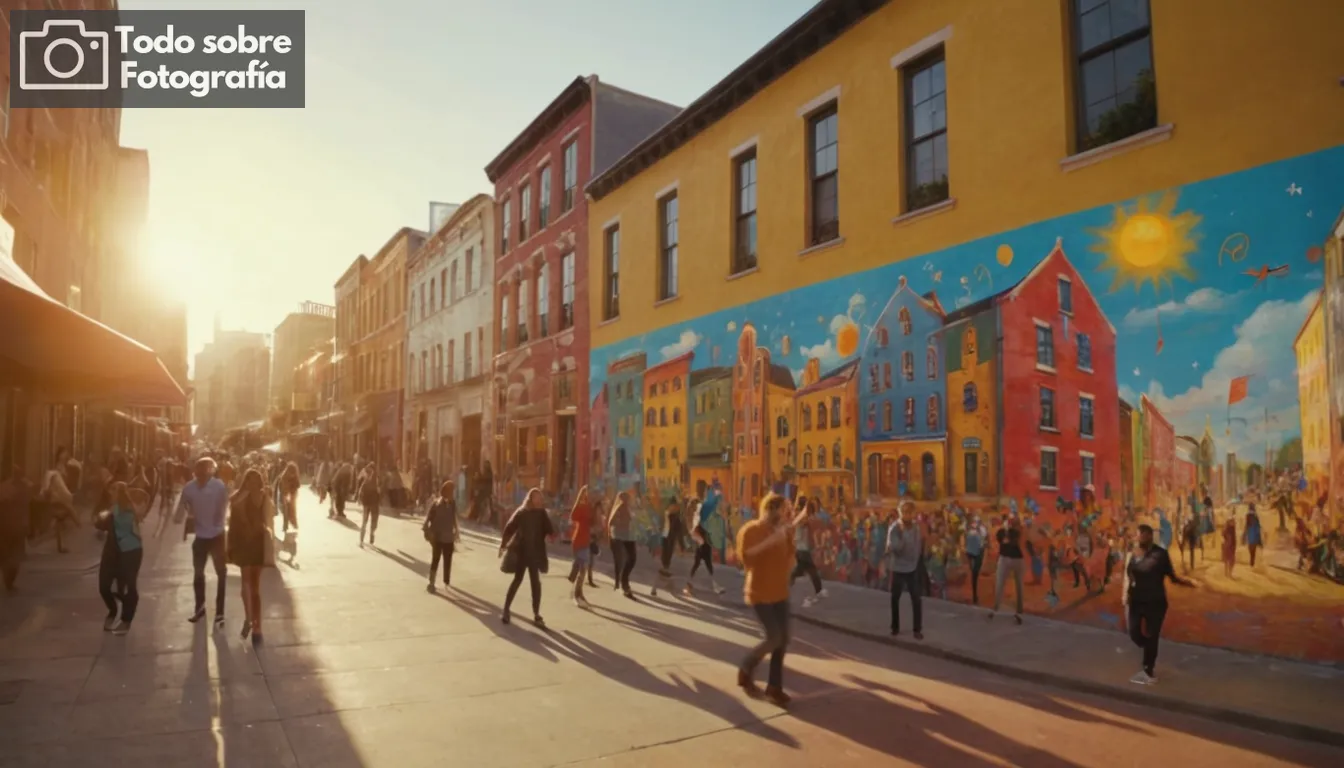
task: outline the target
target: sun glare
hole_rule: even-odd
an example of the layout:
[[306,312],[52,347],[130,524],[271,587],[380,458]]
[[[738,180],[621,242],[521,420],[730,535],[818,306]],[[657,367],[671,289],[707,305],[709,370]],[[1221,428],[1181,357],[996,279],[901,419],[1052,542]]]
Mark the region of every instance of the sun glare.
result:
[[1193,281],[1195,274],[1187,259],[1197,248],[1199,233],[1194,231],[1202,218],[1192,211],[1175,212],[1178,195],[1169,191],[1155,201],[1151,198],[1140,199],[1130,208],[1123,205],[1116,206],[1114,219],[1108,227],[1092,230],[1099,239],[1090,249],[1105,256],[1099,269],[1113,272],[1111,291],[1132,283],[1138,291],[1147,282],[1156,288],[1171,284],[1174,276]]

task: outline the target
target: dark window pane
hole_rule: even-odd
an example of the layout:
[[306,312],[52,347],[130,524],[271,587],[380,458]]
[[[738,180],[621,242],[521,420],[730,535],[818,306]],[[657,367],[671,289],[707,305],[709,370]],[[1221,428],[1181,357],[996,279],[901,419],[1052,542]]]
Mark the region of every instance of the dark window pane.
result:
[[1142,72],[1151,72],[1152,62],[1150,38],[1144,37],[1116,50],[1114,54],[1114,79],[1117,96],[1123,93],[1128,97],[1118,99],[1123,102],[1133,101]]
[[915,175],[915,182],[916,186],[927,184],[934,180],[934,155],[932,142],[917,143],[913,148]]
[[1104,4],[1092,10],[1081,15],[1079,27],[1080,31],[1079,51],[1084,53],[1099,45],[1109,42],[1112,38],[1110,18],[1108,9]]
[[911,99],[913,103],[918,104],[927,100],[931,94],[931,76],[928,69],[924,69],[914,74],[911,79]]
[[945,71],[945,62],[940,60],[933,65],[930,69],[931,82],[930,91],[932,95],[944,95],[946,90]]
[[947,179],[948,175],[947,142],[947,134],[943,133],[934,137],[932,141],[934,162],[934,181],[943,181]]
[[1087,107],[1087,122],[1089,132],[1095,133],[1099,130],[1103,116],[1113,112],[1116,104],[1115,99],[1107,99],[1095,105],[1091,105]]
[[1112,40],[1148,26],[1148,0],[1110,0],[1110,21]]
[[926,136],[934,130],[934,115],[935,103],[930,100],[915,104],[913,112],[913,123],[912,138],[917,140]]
[[1083,102],[1089,106],[1113,97],[1115,89],[1114,57],[1108,53],[1086,61],[1082,64]]

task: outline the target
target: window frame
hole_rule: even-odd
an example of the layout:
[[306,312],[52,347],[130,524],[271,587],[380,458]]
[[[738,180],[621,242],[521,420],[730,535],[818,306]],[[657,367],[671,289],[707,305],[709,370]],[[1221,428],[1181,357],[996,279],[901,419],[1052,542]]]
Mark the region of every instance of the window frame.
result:
[[[660,302],[679,297],[679,195],[676,189],[658,199],[658,222],[659,246],[657,270],[656,300]],[[669,208],[674,208],[673,215],[669,215]],[[673,230],[669,238],[669,226]]]
[[[1038,392],[1038,429],[1049,431],[1058,431],[1058,394],[1053,387],[1040,386]],[[1049,399],[1049,420],[1046,419],[1046,403]],[[1045,393],[1049,393],[1048,399]]]
[[614,320],[620,316],[620,292],[619,288],[620,264],[620,224],[616,223],[606,228],[603,232],[604,266],[604,295],[603,300],[604,320]]
[[[817,247],[840,239],[839,166],[838,101],[832,101],[807,115],[807,154],[806,159],[807,181],[807,246]],[[825,147],[817,147],[816,129],[823,121],[835,118],[835,141],[826,147],[834,146],[836,153],[835,169],[822,174],[817,173],[817,152]],[[817,193],[820,185],[832,179],[835,183],[835,214],[833,219],[825,222],[818,222]]]
[[[1079,395],[1079,433],[1080,437],[1091,439],[1095,438],[1096,418],[1096,404],[1095,397],[1088,395]],[[1089,422],[1086,426],[1089,428],[1084,432],[1084,415],[1086,415]],[[1084,409],[1084,403],[1089,404]]]
[[501,229],[500,256],[502,257],[510,251],[510,238],[512,226],[512,197],[506,197],[501,203]]
[[[730,275],[737,275],[757,268],[759,264],[758,177],[759,168],[757,152],[755,146],[745,150],[733,158],[733,216],[732,249],[730,264]],[[744,253],[745,241],[743,234],[743,224],[749,224],[751,231],[751,253]],[[751,210],[744,212],[743,207],[749,187]],[[743,182],[743,171],[750,166],[750,182]]]
[[552,170],[549,163],[541,168],[539,173],[538,190],[538,207],[537,230],[539,232],[545,229],[550,223],[552,187]]
[[[1050,490],[1059,490],[1059,449],[1049,446],[1042,446],[1039,450],[1040,456],[1039,461],[1038,484],[1041,489]],[[1046,464],[1045,458],[1048,454],[1054,457],[1050,468],[1051,478],[1049,483],[1046,482],[1045,472]]]
[[[916,187],[916,169],[915,154],[916,148],[927,143],[936,146],[935,141],[942,136],[946,155],[948,130],[945,114],[943,126],[919,137],[915,137],[915,108],[919,105],[914,102],[914,77],[942,63],[944,73],[943,97],[945,113],[947,94],[945,46],[939,45],[901,67],[902,81],[904,92],[903,104],[905,136],[905,212],[912,213],[950,200],[950,167],[944,178],[945,182],[941,190],[934,190],[925,196],[924,190],[937,184],[933,182],[922,187]],[[932,92],[926,101],[937,97]]]
[[518,241],[520,245],[530,237],[529,227],[531,217],[532,197],[531,182],[529,181],[519,186],[519,236]]
[[574,251],[569,251],[561,256],[561,281],[562,293],[561,297],[559,330],[565,330],[573,327],[575,323],[576,279],[576,257]]
[[[1152,42],[1151,0],[1140,0],[1145,4],[1148,24],[1085,50],[1083,48],[1083,15],[1079,0],[1069,0],[1068,7],[1072,37],[1073,94],[1075,127],[1073,139],[1075,152],[1079,153],[1107,146],[1155,128],[1160,124],[1157,114],[1153,115],[1152,125],[1125,135],[1106,140],[1094,139],[1088,124],[1084,68],[1088,62],[1110,55],[1131,44],[1147,38],[1149,49],[1149,66],[1153,79],[1154,99],[1156,99],[1156,65]],[[1105,0],[1109,12],[1111,0]]]
[[549,263],[544,261],[537,267],[536,278],[536,298],[538,329],[537,339],[544,338],[549,335],[549,313],[550,303],[549,288],[550,276]]
[[578,152],[577,139],[573,139],[562,147],[562,196],[561,215],[573,209],[576,201],[576,192],[578,184]]

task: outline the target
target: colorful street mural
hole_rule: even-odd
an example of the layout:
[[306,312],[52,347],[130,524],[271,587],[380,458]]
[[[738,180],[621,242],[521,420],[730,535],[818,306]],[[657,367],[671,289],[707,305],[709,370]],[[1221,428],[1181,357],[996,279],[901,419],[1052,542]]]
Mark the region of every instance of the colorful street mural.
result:
[[[1337,375],[1344,325],[1322,298],[1326,278],[1321,250],[1344,204],[1344,147],[1069,215],[723,311],[592,351],[593,434],[610,436],[592,451],[594,487],[635,489],[651,545],[660,527],[656,513],[671,499],[723,494],[712,534],[722,559],[733,563],[732,534],[768,490],[785,488],[819,498],[824,511],[815,524],[817,559],[828,579],[880,588],[887,582],[881,556],[889,519],[902,499],[914,503],[927,533],[926,565],[932,594],[969,602],[972,591],[963,542],[968,526],[996,527],[1005,516],[1018,516],[1029,529],[1029,611],[1120,628],[1119,565],[1139,523],[1151,523],[1201,589],[1176,591],[1164,636],[1312,660],[1344,660],[1344,500],[1330,497],[1332,467],[1340,466],[1337,405],[1344,383]],[[979,600],[992,600],[992,561],[979,579]]]

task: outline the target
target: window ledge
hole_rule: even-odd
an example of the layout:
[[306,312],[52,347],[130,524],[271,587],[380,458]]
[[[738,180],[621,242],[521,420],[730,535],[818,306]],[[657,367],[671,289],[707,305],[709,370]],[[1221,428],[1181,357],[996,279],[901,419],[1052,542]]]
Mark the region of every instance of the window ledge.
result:
[[892,224],[897,227],[954,209],[958,199],[951,197],[940,202],[912,211],[902,214],[892,219]]
[[1061,169],[1066,173],[1075,171],[1137,149],[1153,145],[1170,139],[1174,131],[1174,123],[1160,125],[1106,145],[1069,156],[1059,161]]
[[655,301],[652,307],[657,308],[671,303],[680,299],[682,295],[678,294],[676,295]]
[[599,328],[613,324],[617,322],[621,319],[620,314],[607,318],[599,322],[597,326]]
[[1052,434],[1061,434],[1060,429],[1053,427],[1042,425],[1039,426],[1039,431]]
[[808,247],[798,252],[798,257],[803,258],[844,245],[846,239],[841,236],[813,246]]
[[759,266],[756,266],[727,275],[725,279],[727,281],[732,281],[750,276],[759,272]]
[[1036,371],[1052,374],[1057,374],[1057,370],[1055,367],[1042,364],[1038,363],[1035,367]]
[[1048,485],[1042,485],[1038,487],[1040,490],[1051,491],[1057,491],[1059,490],[1058,486]]
[[1090,367],[1079,367],[1078,370],[1083,373],[1092,374],[1096,372]]

